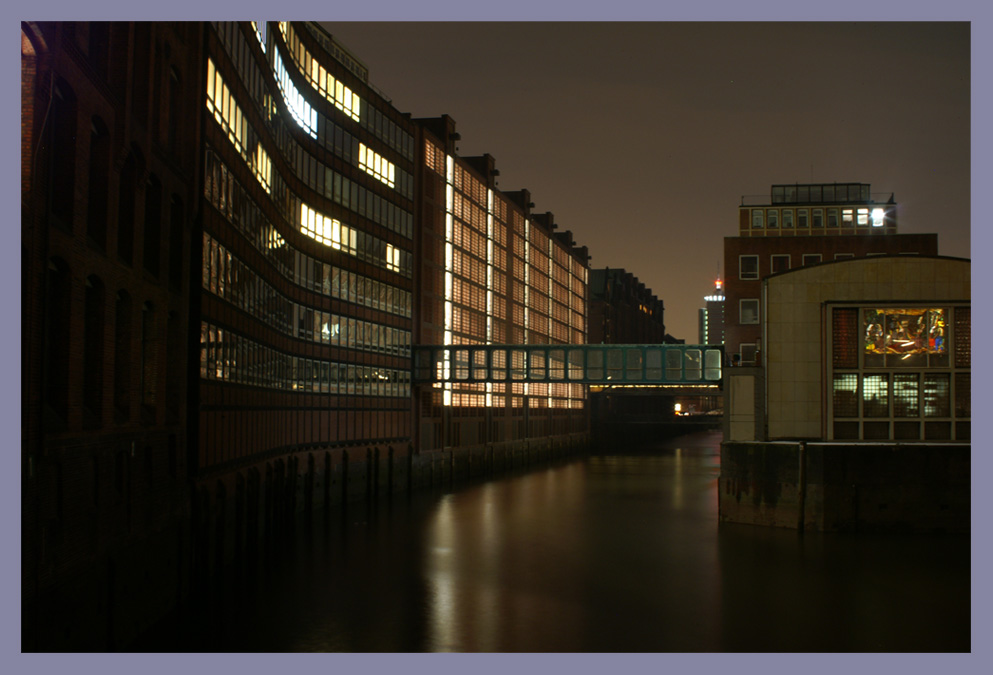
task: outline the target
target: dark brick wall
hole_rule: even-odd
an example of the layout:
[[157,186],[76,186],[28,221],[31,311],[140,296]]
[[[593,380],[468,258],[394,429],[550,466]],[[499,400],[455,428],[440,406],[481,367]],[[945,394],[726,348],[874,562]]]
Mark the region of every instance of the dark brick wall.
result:
[[720,522],[737,522],[775,526],[828,531],[851,531],[968,532],[970,527],[970,446],[961,444],[932,445],[926,444],[855,444],[813,443],[805,445],[802,477],[800,445],[796,443],[724,442],[722,446],[719,484]]

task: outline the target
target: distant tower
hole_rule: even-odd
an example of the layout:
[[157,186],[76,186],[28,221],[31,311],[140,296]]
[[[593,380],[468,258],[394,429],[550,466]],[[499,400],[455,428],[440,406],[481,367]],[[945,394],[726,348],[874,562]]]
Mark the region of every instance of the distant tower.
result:
[[713,345],[724,344],[724,306],[723,283],[719,276],[715,283],[715,292],[711,295],[705,296],[706,305],[699,310],[699,343]]

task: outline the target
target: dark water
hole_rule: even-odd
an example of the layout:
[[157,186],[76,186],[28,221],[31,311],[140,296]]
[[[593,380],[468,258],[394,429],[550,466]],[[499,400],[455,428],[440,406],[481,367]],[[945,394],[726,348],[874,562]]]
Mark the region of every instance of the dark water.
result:
[[720,434],[700,433],[670,441],[648,453],[600,456],[440,494],[332,513],[332,522],[315,524],[309,537],[299,527],[293,543],[276,550],[249,583],[232,579],[218,587],[211,603],[155,637],[144,647],[158,651],[348,651],[569,652],[966,651],[970,649],[970,550],[968,537],[796,533],[759,527],[716,524]]

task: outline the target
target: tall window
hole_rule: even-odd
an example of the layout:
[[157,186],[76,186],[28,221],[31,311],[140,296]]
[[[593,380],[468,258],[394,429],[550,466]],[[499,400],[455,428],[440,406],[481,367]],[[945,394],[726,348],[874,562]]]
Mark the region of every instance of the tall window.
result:
[[184,214],[182,201],[177,195],[173,194],[170,201],[169,222],[169,267],[168,275],[170,288],[174,290],[181,290],[182,286],[184,235]]
[[103,251],[106,247],[106,242],[108,211],[108,192],[110,173],[110,140],[107,128],[99,117],[93,117],[91,124],[88,182],[87,219],[87,237]]
[[66,337],[70,329],[70,277],[69,268],[63,260],[56,258],[49,260],[46,304],[45,327],[45,400],[64,423],[68,414],[69,341]]
[[138,185],[139,165],[134,153],[128,156],[122,169],[119,182],[118,201],[117,248],[119,258],[127,264],[132,264],[133,260],[136,196]]
[[150,413],[154,414],[156,400],[158,365],[158,334],[156,330],[154,306],[149,301],[142,304],[140,346],[141,351],[140,380],[140,391],[144,417]]
[[166,127],[166,145],[173,154],[177,153],[182,145],[180,136],[182,127],[182,86],[178,71],[174,67],[169,70],[168,88],[167,92],[168,100],[168,117]]
[[797,224],[799,228],[808,228],[808,209],[800,209],[797,213],[798,220]]
[[753,229],[762,229],[764,226],[764,215],[762,210],[757,209],[752,211],[752,225]]
[[127,420],[130,416],[131,391],[130,386],[132,343],[132,332],[131,321],[132,317],[130,296],[125,290],[119,290],[115,301],[114,372],[114,395],[115,417],[118,422]]
[[83,371],[83,406],[88,415],[84,415],[84,421],[89,426],[99,426],[101,421],[103,396],[104,328],[105,323],[104,310],[104,286],[100,279],[92,275],[86,281],[84,307],[84,329],[83,336],[84,348]]
[[144,227],[143,238],[143,264],[145,269],[155,277],[159,276],[160,269],[161,251],[162,186],[157,177],[152,173],[146,186]]
[[76,101],[72,89],[61,79],[56,81],[52,96],[49,126],[46,139],[48,147],[48,171],[45,177],[46,193],[48,197],[49,213],[53,223],[67,229],[71,229],[73,213],[73,203],[75,172],[76,142]]

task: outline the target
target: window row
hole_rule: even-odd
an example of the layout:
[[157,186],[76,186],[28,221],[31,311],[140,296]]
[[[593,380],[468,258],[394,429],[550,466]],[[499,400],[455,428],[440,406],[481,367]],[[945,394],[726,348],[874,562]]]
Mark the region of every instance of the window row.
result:
[[[795,225],[798,228],[812,228],[863,227],[883,227],[886,223],[887,215],[885,209],[877,207],[871,209],[867,207],[858,208],[800,209],[751,209],[751,229],[790,229],[794,228],[794,213],[796,217]],[[825,221],[825,211],[827,216]]]
[[885,307],[853,308],[837,307],[832,309],[832,363],[835,368],[969,368],[971,364],[971,308],[966,306],[951,307]]
[[224,164],[207,148],[205,191],[208,200],[266,259],[280,274],[294,283],[331,297],[409,318],[411,314],[412,297],[409,291],[348,271],[311,257],[289,246]]
[[[334,84],[334,104],[385,143],[409,160],[413,160],[413,137],[401,128],[367,100],[361,99],[352,91],[352,106],[347,105],[347,88],[335,79]],[[326,51],[351,70],[360,70],[359,76],[365,81],[368,73],[360,67],[330,40],[307,23],[311,33],[322,45]],[[299,42],[292,24],[281,23],[280,28],[284,35],[284,39],[292,54],[296,55],[299,49],[295,45]],[[313,82],[320,83],[321,79],[320,72],[323,67],[320,63],[315,64],[311,56],[309,79]],[[331,93],[330,75],[326,77],[323,91],[318,84],[318,90],[330,97]],[[306,58],[298,63],[307,63]],[[307,75],[306,68],[300,69]]]
[[771,193],[772,204],[784,203],[851,202],[868,202],[871,197],[869,184],[851,183],[853,184],[824,184],[802,185],[773,185]]
[[290,355],[209,323],[201,323],[200,378],[210,380],[215,380],[279,390],[342,395],[405,398],[410,398],[410,372],[406,370],[311,359]]
[[[68,424],[71,407],[78,401],[82,408],[82,427],[98,428],[111,419],[118,424],[131,421],[136,411],[141,425],[155,424],[163,392],[167,420],[178,418],[182,397],[182,369],[165,367],[170,363],[182,362],[184,349],[179,314],[175,311],[166,313],[152,301],[136,302],[125,288],[110,294],[101,278],[91,274],[83,280],[83,302],[81,308],[71,302],[73,280],[68,264],[59,257],[48,260],[46,287],[43,350],[42,354],[45,402],[60,424]],[[73,343],[65,337],[73,331],[74,324],[82,328],[82,363],[78,380],[72,380],[70,363],[74,356]],[[76,306],[83,316],[73,317]],[[111,409],[105,409],[105,403],[111,403]],[[113,360],[108,367],[107,356]]]
[[220,244],[204,234],[203,279],[204,288],[224,299],[284,334],[320,343],[392,355],[410,356],[410,331],[320,311],[294,302],[281,294]]
[[950,372],[844,373],[835,372],[833,378],[833,418],[951,418],[971,418],[971,374],[967,372]]
[[[388,200],[330,169],[327,164],[302,148],[287,128],[264,85],[257,63],[247,48],[247,42],[235,23],[217,23],[220,37],[242,80],[250,92],[261,117],[265,120],[281,154],[294,169],[298,178],[314,190],[341,205],[408,238],[412,238],[412,215]],[[318,143],[329,153],[336,154],[348,164],[358,166],[360,140],[321,115],[316,115],[316,130]],[[400,192],[408,199],[412,197],[413,181],[409,173],[397,170],[396,180],[400,183]]]
[[245,161],[267,193],[272,193],[272,169],[271,162],[260,141],[222,77],[216,69],[213,59],[208,59],[207,70],[207,92],[206,101],[207,109],[226,133],[228,138]]
[[346,225],[317,211],[295,197],[291,197],[290,201],[299,202],[299,207],[295,215],[302,233],[331,248],[343,252],[387,270],[399,273],[408,278],[412,276],[413,258],[411,253],[398,248],[386,241],[355,228]]
[[[760,255],[739,255],[739,280],[757,280],[761,278]],[[773,274],[790,270],[793,262],[793,254],[773,254],[769,256],[769,273]],[[814,265],[823,262],[823,253],[804,253],[799,255],[799,261],[802,266]],[[851,259],[856,256],[851,253],[835,253],[833,260]],[[868,253],[867,257],[875,255],[885,255],[885,253]]]
[[279,22],[279,27],[294,62],[300,73],[304,75],[315,89],[336,107],[356,121],[360,121],[360,98],[351,89],[335,78],[310,53],[299,39],[289,22]]

